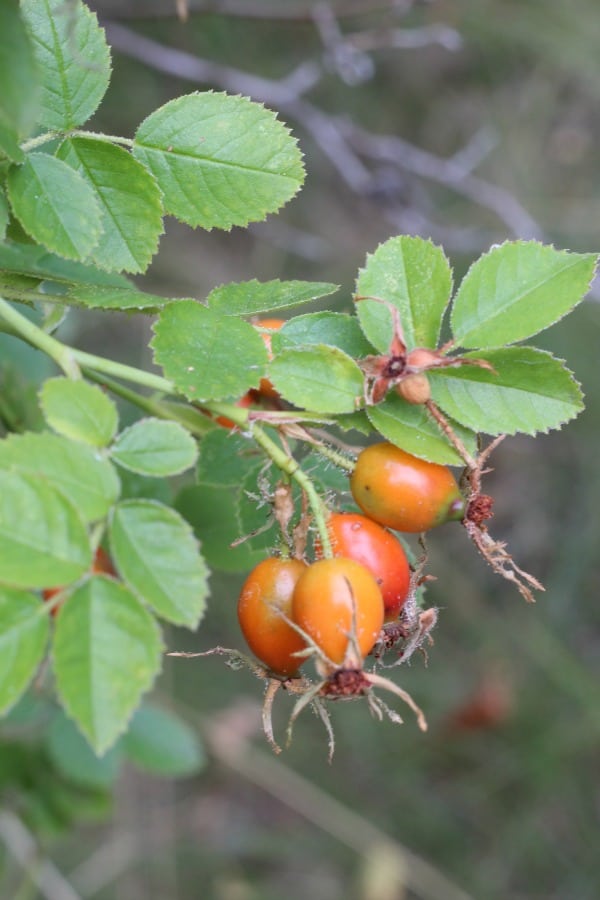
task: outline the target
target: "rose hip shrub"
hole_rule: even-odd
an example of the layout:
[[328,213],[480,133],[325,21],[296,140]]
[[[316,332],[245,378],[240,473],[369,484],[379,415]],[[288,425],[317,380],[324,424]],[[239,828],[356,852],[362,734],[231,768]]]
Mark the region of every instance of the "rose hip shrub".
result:
[[[35,386],[4,368],[0,460],[0,712],[20,711],[30,685],[52,711],[97,753],[134,754],[153,736],[172,732],[172,770],[198,764],[176,724],[164,729],[159,714],[141,705],[163,665],[166,625],[198,630],[206,610],[211,568],[247,575],[239,602],[241,628],[258,663],[238,649],[214,648],[233,664],[246,664],[266,683],[265,732],[275,748],[269,709],[277,690],[295,697],[289,728],[307,705],[317,711],[331,738],[330,701],[362,699],[376,715],[400,719],[374,692],[383,687],[410,706],[423,730],[426,717],[401,687],[378,672],[426,651],[439,612],[426,603],[428,574],[424,532],[441,525],[463,530],[492,569],[530,601],[542,586],[489,531],[494,502],[482,483],[494,449],[505,436],[558,430],[583,410],[581,388],[564,362],[528,342],[582,301],[595,274],[596,254],[565,251],[533,241],[507,241],[482,254],[454,287],[451,263],[440,246],[416,236],[394,235],[367,255],[352,292],[341,291],[328,310],[303,312],[302,307],[336,294],[338,285],[310,280],[251,280],[217,285],[204,297],[179,299],[148,293],[141,277],[155,255],[166,215],[204,231],[246,226],[280,210],[302,188],[303,156],[291,132],[272,110],[241,96],[199,90],[169,101],[142,120],[130,139],[86,130],[111,81],[110,49],[94,15],[81,1],[5,3],[0,14],[0,82],[13,85],[2,100],[0,146],[0,326],[13,346],[33,347],[50,360],[59,372]],[[87,311],[152,316],[152,372],[78,347],[64,321],[75,306],[84,317]],[[111,570],[93,563],[100,545],[110,554]],[[119,399],[140,414],[121,423]],[[362,524],[346,531],[347,512]],[[144,733],[138,716],[154,716]],[[136,743],[130,736],[136,727],[147,736]],[[212,602],[236,604],[235,597],[219,597]],[[393,531],[409,533],[403,544]]]

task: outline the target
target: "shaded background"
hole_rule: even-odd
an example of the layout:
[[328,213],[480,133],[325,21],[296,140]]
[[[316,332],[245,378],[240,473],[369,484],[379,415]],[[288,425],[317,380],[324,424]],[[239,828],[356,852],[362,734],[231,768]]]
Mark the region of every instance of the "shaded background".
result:
[[[596,900],[600,878],[598,847],[599,621],[598,342],[600,307],[593,294],[575,313],[534,341],[569,361],[587,394],[587,411],[561,434],[508,440],[496,453],[488,487],[497,499],[494,534],[507,540],[518,562],[543,580],[547,590],[533,607],[484,566],[460,529],[449,526],[430,536],[430,568],[438,577],[427,597],[442,610],[427,668],[419,657],[397,675],[427,712],[431,731],[423,737],[408,714],[404,727],[373,721],[362,703],[333,709],[338,750],[330,767],[321,724],[308,714],[298,724],[292,749],[276,759],[259,735],[260,684],[216,660],[168,660],[157,692],[203,732],[208,763],[199,777],[175,783],[128,773],[121,779],[110,824],[86,827],[53,843],[51,855],[83,897],[101,900],[281,900],[400,900],[404,898],[510,900]],[[458,281],[472,260],[496,241],[531,236],[577,251],[598,250],[599,192],[600,13],[593,0],[487,0],[313,3],[308,0],[226,0],[193,4],[188,21],[179,21],[169,0],[93,2],[113,48],[114,75],[108,95],[91,128],[130,137],[145,114],[182,92],[211,88],[249,95],[276,109],[296,134],[306,158],[307,186],[281,214],[245,231],[203,233],[168,220],[158,256],[142,283],[148,291],[202,298],[220,282],[278,277],[340,282],[333,308],[349,311],[356,271],[381,241],[396,233],[422,234],[445,246]],[[150,365],[148,319],[86,312],[68,325],[78,346],[141,365]],[[241,645],[234,611],[240,579],[214,574],[209,614],[196,637],[172,630],[166,641],[174,649]],[[288,708],[283,697],[275,723],[281,732]]]

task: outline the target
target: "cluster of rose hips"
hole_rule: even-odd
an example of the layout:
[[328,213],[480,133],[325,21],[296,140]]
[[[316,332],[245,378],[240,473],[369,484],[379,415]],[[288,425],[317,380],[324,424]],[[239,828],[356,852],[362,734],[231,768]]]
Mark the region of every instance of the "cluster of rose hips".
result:
[[[359,455],[350,481],[353,498],[364,514],[331,511],[325,523],[334,557],[324,558],[320,538],[314,538],[314,562],[309,564],[303,559],[271,556],[258,564],[249,574],[241,590],[238,605],[238,619],[249,648],[267,668],[268,676],[290,685],[295,676],[301,679],[295,690],[312,703],[318,698],[369,696],[377,685],[395,691],[417,711],[421,727],[425,727],[424,717],[405,692],[364,667],[365,658],[375,650],[378,656],[401,639],[405,652],[410,641],[415,650],[435,622],[435,610],[419,611],[414,601],[416,583],[402,543],[389,529],[419,534],[447,521],[463,518],[466,504],[449,468],[419,459],[386,442],[366,447]],[[313,658],[321,681],[315,687],[297,674],[308,656]]]
[[[421,567],[411,569],[402,541],[389,530],[419,535],[444,522],[461,519],[482,543],[488,535],[480,523],[491,514],[487,505],[477,524],[468,520],[482,496],[479,490],[480,465],[474,460],[465,498],[449,468],[420,459],[385,441],[368,447],[358,455],[349,482],[354,500],[363,513],[329,512],[313,543],[313,561],[308,563],[304,540],[298,550],[262,560],[247,576],[238,601],[238,618],[246,642],[263,666],[256,666],[236,651],[217,648],[210,652],[229,656],[236,665],[243,661],[268,683],[263,711],[264,731],[275,750],[280,750],[273,737],[271,718],[272,699],[280,688],[299,696],[289,726],[305,706],[311,703],[329,730],[331,751],[334,739],[323,699],[366,697],[373,712],[401,721],[400,717],[373,694],[373,687],[384,687],[401,697],[416,712],[420,727],[426,728],[424,715],[406,692],[374,671],[386,651],[394,649],[395,664],[406,661],[423,644],[437,620],[437,609],[420,609],[416,598],[422,582]],[[432,351],[406,351],[396,315],[394,337],[388,355],[363,359],[366,403],[377,403],[391,387],[400,393],[416,379],[427,379],[422,369],[451,363]],[[236,403],[239,407],[262,407],[261,418],[268,419],[268,409],[281,409],[279,394],[267,378],[262,377],[258,390],[250,391]],[[284,319],[255,320],[271,357],[271,333],[283,327]],[[310,657],[321,681],[314,683],[299,670]],[[215,420],[226,429],[236,427],[232,421],[222,415]],[[323,549],[321,537],[326,528],[330,548]],[[428,395],[417,399],[412,393],[407,402],[428,402]],[[371,655],[374,665],[365,670],[365,660]]]

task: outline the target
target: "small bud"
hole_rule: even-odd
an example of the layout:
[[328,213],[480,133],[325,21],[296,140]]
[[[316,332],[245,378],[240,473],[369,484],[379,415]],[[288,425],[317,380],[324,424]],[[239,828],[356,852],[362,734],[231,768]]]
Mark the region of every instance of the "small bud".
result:
[[414,405],[424,404],[430,399],[431,393],[429,382],[427,376],[423,374],[410,374],[401,380],[396,387],[397,393],[408,403]]

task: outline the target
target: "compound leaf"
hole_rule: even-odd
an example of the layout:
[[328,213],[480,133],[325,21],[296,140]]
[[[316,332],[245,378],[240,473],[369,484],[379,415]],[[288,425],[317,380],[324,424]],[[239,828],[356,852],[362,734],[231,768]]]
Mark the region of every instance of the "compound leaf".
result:
[[262,464],[263,458],[259,455],[253,443],[234,431],[221,428],[215,428],[203,437],[199,446],[199,455],[197,469],[197,483],[215,487],[238,487],[247,471],[255,469]]

